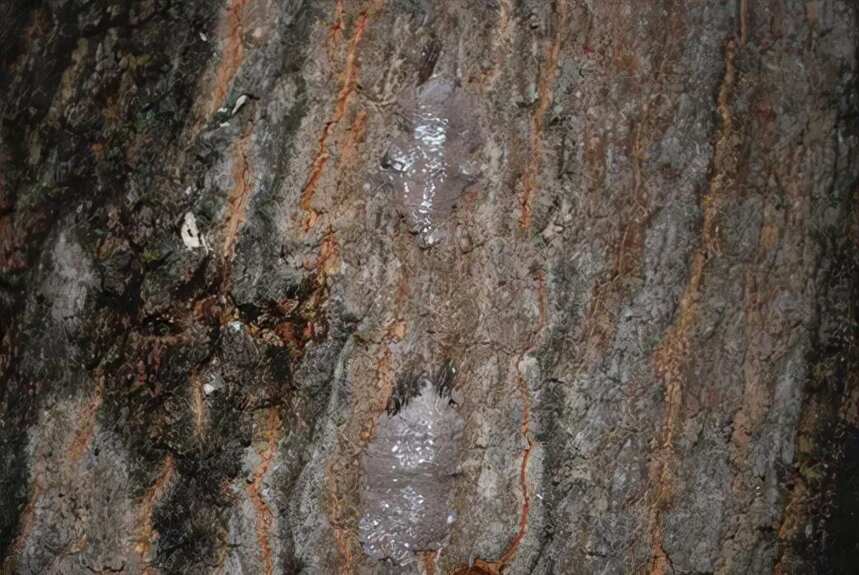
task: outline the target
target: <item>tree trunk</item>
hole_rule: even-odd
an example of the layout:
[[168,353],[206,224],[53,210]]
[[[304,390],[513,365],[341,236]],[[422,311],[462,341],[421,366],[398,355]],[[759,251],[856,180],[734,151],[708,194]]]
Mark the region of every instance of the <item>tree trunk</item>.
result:
[[1,0],[0,13],[0,563],[0,573],[333,574],[851,573],[856,569],[859,454],[859,79],[859,5],[853,0],[766,1],[591,0],[140,0]]

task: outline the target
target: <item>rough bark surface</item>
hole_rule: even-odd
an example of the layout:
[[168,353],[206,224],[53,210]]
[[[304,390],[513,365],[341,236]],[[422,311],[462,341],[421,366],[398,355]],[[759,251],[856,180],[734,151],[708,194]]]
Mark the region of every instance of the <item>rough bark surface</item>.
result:
[[[853,0],[763,1],[741,0],[139,0],[0,0],[0,567],[1,573],[296,574],[850,573],[855,569],[859,504],[859,209],[859,7]],[[418,534],[367,550],[361,519],[385,517],[382,487],[368,486],[367,461],[398,461],[371,450],[400,444],[447,453],[440,481],[423,484],[426,502],[407,498]],[[409,401],[445,401],[438,422],[456,421],[457,431],[399,438],[398,413],[424,413]],[[429,548],[405,551],[407,541],[430,541]],[[400,478],[375,468],[368,477]],[[442,535],[441,511],[452,519]]]

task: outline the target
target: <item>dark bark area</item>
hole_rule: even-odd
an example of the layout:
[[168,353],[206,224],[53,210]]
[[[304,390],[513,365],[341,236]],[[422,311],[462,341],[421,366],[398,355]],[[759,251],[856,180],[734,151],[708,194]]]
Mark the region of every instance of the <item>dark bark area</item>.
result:
[[765,1],[585,0],[140,0],[0,1],[0,573],[272,573],[556,574],[853,573],[859,544],[859,204],[859,7],[854,0]]

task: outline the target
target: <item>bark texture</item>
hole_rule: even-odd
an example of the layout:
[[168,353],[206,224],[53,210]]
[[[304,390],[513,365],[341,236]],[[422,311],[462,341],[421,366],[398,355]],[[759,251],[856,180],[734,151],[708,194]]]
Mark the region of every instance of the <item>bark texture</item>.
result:
[[[184,574],[758,574],[851,573],[855,567],[859,497],[859,208],[859,7],[854,0],[219,0],[0,0],[0,570],[5,574],[83,573]],[[408,517],[384,507],[387,492]]]

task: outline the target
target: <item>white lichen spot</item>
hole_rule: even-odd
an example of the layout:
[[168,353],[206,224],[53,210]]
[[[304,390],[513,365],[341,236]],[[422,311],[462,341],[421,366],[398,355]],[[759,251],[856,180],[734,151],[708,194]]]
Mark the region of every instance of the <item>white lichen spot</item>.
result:
[[248,99],[247,95],[243,94],[237,99],[231,113],[232,116],[236,115],[240,109],[244,106]]
[[197,249],[201,247],[205,247],[205,242],[198,230],[195,217],[193,213],[187,212],[184,217],[182,225],[180,229],[180,234],[185,247],[190,250]]

